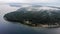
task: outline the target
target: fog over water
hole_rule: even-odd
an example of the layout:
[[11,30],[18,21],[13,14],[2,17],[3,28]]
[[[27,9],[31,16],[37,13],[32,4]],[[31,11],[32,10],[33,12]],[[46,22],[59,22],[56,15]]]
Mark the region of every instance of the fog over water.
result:
[[[29,27],[29,26],[18,23],[14,22],[11,22],[4,20],[3,16],[8,13],[15,11],[20,8],[18,7],[12,7],[8,5],[0,5],[0,34],[60,34],[60,28],[45,28],[33,27]],[[12,18],[11,17],[11,19],[12,19]]]

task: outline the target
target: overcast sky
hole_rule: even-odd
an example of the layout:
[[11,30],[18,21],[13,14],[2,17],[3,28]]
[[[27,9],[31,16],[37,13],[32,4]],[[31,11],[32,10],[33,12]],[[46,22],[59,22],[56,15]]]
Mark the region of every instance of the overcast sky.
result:
[[22,3],[59,3],[60,1],[60,0],[0,0],[1,3],[11,3],[9,2],[13,3],[11,2]]

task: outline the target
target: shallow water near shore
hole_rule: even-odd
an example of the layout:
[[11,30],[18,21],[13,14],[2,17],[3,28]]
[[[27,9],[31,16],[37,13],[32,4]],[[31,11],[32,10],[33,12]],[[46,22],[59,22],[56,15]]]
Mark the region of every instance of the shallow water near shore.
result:
[[3,16],[8,13],[15,11],[20,8],[18,7],[12,7],[8,5],[0,5],[0,34],[60,34],[60,28],[44,28],[34,27],[30,27],[26,25],[14,22],[11,22],[4,20]]

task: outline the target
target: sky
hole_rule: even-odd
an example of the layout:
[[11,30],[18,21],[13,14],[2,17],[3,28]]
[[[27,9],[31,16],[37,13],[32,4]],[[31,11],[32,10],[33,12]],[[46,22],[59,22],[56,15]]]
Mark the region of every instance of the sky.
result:
[[14,3],[12,2],[17,3],[59,3],[60,1],[60,0],[0,0],[0,3]]

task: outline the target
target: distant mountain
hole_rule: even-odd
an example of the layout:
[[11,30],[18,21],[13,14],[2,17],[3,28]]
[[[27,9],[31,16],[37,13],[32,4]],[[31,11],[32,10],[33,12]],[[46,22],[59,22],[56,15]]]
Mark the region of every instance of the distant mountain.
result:
[[21,6],[20,3],[8,3],[10,6],[15,7],[20,7]]
[[37,6],[37,7],[40,6],[45,6],[51,7],[55,8],[53,7],[60,8],[58,4],[54,4],[48,3],[6,3],[13,7],[21,7],[26,5]]

